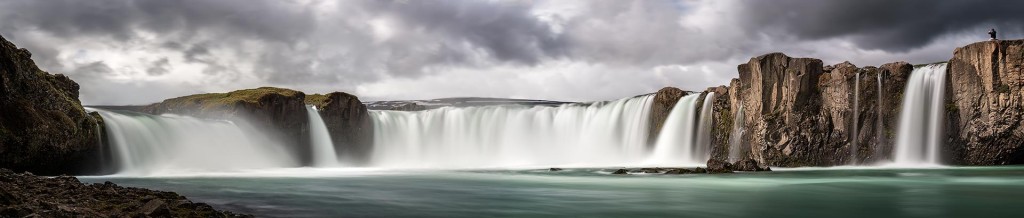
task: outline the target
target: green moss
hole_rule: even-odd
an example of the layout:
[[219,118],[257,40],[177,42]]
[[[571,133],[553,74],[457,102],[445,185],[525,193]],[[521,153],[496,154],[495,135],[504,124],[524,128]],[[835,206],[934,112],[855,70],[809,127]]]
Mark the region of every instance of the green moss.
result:
[[946,111],[952,113],[954,113],[959,112],[959,109],[956,104],[952,103],[947,103],[945,106]]
[[262,88],[239,90],[226,93],[213,93],[199,94],[169,99],[165,100],[161,104],[169,108],[183,108],[195,105],[200,105],[203,110],[233,105],[241,102],[254,104],[258,104],[260,99],[265,96],[275,94],[290,97],[298,95],[302,95],[302,93],[294,90],[271,87],[260,87]]
[[318,107],[323,107],[326,103],[327,99],[328,99],[326,95],[322,94],[313,94],[309,95],[306,95],[304,102],[308,105],[313,105]]

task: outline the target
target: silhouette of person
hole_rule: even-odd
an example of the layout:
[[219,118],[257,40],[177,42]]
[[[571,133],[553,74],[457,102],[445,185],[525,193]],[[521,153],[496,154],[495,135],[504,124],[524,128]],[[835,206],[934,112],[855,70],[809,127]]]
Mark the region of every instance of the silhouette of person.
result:
[[993,29],[991,29],[988,33],[990,36],[992,40],[998,39],[996,37],[997,32]]

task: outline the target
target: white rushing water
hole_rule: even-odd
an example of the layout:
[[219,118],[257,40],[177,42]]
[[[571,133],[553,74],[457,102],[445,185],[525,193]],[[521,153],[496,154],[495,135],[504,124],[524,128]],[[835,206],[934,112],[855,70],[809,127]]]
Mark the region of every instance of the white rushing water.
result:
[[729,162],[735,162],[742,159],[743,150],[742,149],[742,136],[745,132],[743,124],[744,116],[743,106],[744,105],[740,104],[737,111],[735,116],[732,130],[730,136]]
[[704,164],[710,158],[711,152],[711,133],[713,122],[713,103],[715,100],[716,96],[714,92],[708,92],[703,102],[701,109],[701,113],[699,118],[696,139],[693,150],[693,159]]
[[851,145],[849,150],[850,154],[850,164],[855,165],[857,164],[857,160],[859,145],[859,120],[859,108],[860,76],[860,72],[856,72],[854,80],[854,96],[853,102],[854,102],[852,110],[853,115],[853,119],[851,123],[851,133],[850,137],[851,141]]
[[697,93],[682,97],[675,105],[667,118],[656,142],[653,156],[647,163],[653,165],[689,166],[705,164],[704,160],[699,160],[698,156],[693,149],[696,142],[697,107],[696,103],[701,93]]
[[943,63],[924,66],[913,70],[905,92],[895,147],[894,164],[898,166],[925,166],[942,164],[940,159],[944,135],[943,128],[944,124],[945,82],[947,65]]
[[374,126],[374,148],[370,163],[376,167],[399,168],[487,168],[533,166],[611,166],[634,165],[642,161],[649,154],[646,150],[650,109],[654,95],[636,97],[607,102],[597,102],[589,105],[577,104],[567,104],[556,107],[542,106],[516,106],[448,107],[417,112],[394,111],[370,111]]
[[251,128],[244,128],[231,121],[207,120],[175,115],[163,115],[157,116],[125,112],[123,113],[91,108],[87,109],[98,112],[103,117],[109,142],[120,175],[160,175],[183,174],[198,172],[221,172],[280,167],[295,167],[298,162],[292,155],[261,137],[265,135]]
[[311,149],[313,153],[313,165],[317,167],[328,167],[337,166],[339,162],[330,134],[326,127],[326,125],[315,107],[311,105],[307,105],[307,112],[309,120]]

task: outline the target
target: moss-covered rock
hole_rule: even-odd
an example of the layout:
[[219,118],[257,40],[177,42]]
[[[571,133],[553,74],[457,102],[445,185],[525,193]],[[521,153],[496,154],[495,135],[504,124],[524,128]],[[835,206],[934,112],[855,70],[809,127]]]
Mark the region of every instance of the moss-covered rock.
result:
[[39,69],[31,58],[31,53],[24,49],[19,49],[0,35],[0,167],[20,171],[30,171],[37,174],[52,175],[66,173],[74,174],[93,173],[99,168],[94,158],[99,150],[97,121],[86,113],[78,99],[78,84],[62,74],[52,75]]

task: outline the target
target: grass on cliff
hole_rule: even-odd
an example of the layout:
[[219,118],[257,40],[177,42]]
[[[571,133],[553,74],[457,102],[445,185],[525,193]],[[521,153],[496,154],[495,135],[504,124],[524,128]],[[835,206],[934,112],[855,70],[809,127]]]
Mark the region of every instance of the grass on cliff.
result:
[[926,66],[935,64],[948,63],[948,61],[940,61],[936,62],[923,64],[919,64],[913,65],[914,68],[918,68]]
[[289,96],[301,95],[302,93],[294,90],[272,87],[260,87],[262,88],[238,90],[226,93],[209,93],[192,95],[164,100],[161,104],[169,108],[181,108],[182,106],[201,105],[203,109],[214,108],[222,106],[237,104],[238,102],[242,102],[254,104],[258,104],[260,99],[264,96],[274,94],[278,94],[284,96]]
[[311,95],[306,95],[304,102],[308,105],[313,105],[318,107],[319,108],[323,107],[326,103],[327,97],[327,95],[321,94],[309,94]]

